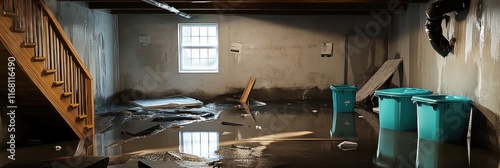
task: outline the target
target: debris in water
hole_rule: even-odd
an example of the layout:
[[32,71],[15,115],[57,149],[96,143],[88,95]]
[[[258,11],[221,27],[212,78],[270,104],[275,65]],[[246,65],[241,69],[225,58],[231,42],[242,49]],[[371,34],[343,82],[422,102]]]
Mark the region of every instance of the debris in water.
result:
[[260,115],[260,112],[258,111],[254,111],[255,116],[256,115]]
[[247,114],[241,114],[241,118],[246,118],[250,116]]
[[213,168],[218,167],[216,168],[221,168],[222,164],[222,162],[218,161],[220,162],[216,162],[213,166]]
[[262,130],[262,127],[257,125],[256,126],[257,131],[258,130]]
[[143,109],[140,107],[131,107],[133,108],[128,108],[127,111],[135,112],[138,113],[143,112]]
[[288,103],[286,104],[290,106],[291,104],[292,103]]
[[220,123],[223,125],[238,126],[242,126],[245,124],[241,123],[229,122],[224,121]]
[[364,116],[357,116],[360,118],[364,118]]
[[317,109],[313,109],[312,111],[313,113],[317,113],[319,111]]
[[213,166],[213,168],[216,168],[214,167],[220,168],[222,166],[222,162],[219,160],[215,161],[213,161],[208,163],[209,166]]
[[356,150],[357,148],[357,143],[355,142],[348,141],[344,141],[338,145],[338,148],[344,151]]
[[56,151],[59,151],[63,148],[60,146],[56,146],[54,147]]
[[233,148],[244,149],[252,150],[251,149],[251,147],[243,146],[242,146],[234,145],[234,144],[230,146]]
[[185,120],[200,120],[201,118],[200,116],[196,115],[170,115],[168,116],[158,116],[153,119],[152,122],[166,122],[170,121]]

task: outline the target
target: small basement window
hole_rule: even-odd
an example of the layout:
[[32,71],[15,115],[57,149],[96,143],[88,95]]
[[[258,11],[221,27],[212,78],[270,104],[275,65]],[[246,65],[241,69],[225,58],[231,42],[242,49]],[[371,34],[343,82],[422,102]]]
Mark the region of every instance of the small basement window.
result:
[[178,27],[179,27],[178,43],[179,49],[179,73],[219,73],[218,39],[218,23],[180,23]]

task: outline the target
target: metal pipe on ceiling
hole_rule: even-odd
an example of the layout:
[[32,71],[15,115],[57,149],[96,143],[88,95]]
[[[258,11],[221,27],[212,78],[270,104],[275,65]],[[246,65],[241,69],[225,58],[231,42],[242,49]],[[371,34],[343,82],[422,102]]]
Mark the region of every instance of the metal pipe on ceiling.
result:
[[167,4],[163,3],[153,0],[142,0],[142,1],[157,7],[167,10],[171,12],[179,15],[183,17],[188,18],[188,19],[192,17],[192,16],[186,13],[180,11],[174,7],[170,6]]

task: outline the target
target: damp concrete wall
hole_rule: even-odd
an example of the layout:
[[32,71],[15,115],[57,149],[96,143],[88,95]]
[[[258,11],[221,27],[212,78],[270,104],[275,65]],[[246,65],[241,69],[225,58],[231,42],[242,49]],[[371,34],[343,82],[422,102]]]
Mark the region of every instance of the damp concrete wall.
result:
[[[316,98],[331,99],[331,92],[328,85],[344,83],[344,38],[346,34],[353,34],[359,32],[363,34],[350,44],[348,78],[349,84],[363,85],[387,59],[387,27],[373,24],[377,24],[375,19],[372,15],[340,16],[299,16],[247,15],[243,16],[229,15],[198,15],[191,19],[187,19],[174,15],[119,15],[120,59],[120,99],[124,101],[148,97],[157,97],[175,94],[182,94],[206,100],[220,94],[242,91],[251,75],[257,78],[251,97],[263,100],[278,99],[305,99]],[[219,73],[205,74],[178,74],[178,23],[218,23],[219,33]],[[333,43],[333,57],[321,57],[321,43]],[[230,43],[242,43],[242,48],[239,54],[230,53]],[[146,45],[139,43],[139,36],[150,36],[151,42]]]
[[46,2],[55,16],[87,68],[88,68],[94,80],[94,92],[95,106],[100,106],[110,102],[113,94],[117,92],[119,81],[118,72],[118,43],[117,20],[117,16],[113,15],[103,10],[92,10],[88,8],[86,3],[76,2],[61,2],[54,0],[46,0]]
[[[500,32],[498,28],[500,24],[500,1],[492,0],[471,0],[470,10],[459,15],[451,14],[452,18],[447,27],[443,21],[443,33],[447,38],[456,37],[457,41],[454,52],[444,59],[434,51],[424,30],[425,18],[425,11],[430,4],[411,5],[407,11],[394,16],[389,37],[389,58],[398,55],[405,60],[404,68],[405,80],[408,86],[429,89],[438,94],[452,94],[471,98],[480,112],[474,112],[472,123],[473,130],[472,141],[478,144],[482,144],[500,150],[500,105]],[[459,21],[462,16],[466,16],[465,20]]]

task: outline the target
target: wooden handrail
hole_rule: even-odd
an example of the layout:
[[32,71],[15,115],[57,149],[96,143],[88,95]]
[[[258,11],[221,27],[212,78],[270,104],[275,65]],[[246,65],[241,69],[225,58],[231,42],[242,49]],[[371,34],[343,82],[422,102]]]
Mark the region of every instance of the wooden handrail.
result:
[[[60,37],[63,42],[64,46],[68,48],[68,51],[71,53],[68,55],[72,56],[72,59],[77,63],[79,67],[86,67],[81,60],[75,49],[66,35],[63,30],[56,18],[43,0],[39,0],[40,5],[45,14],[48,16],[49,21],[54,27],[55,33]],[[84,73],[86,78],[92,80],[92,76],[91,75],[86,68],[80,68],[82,69]]]

